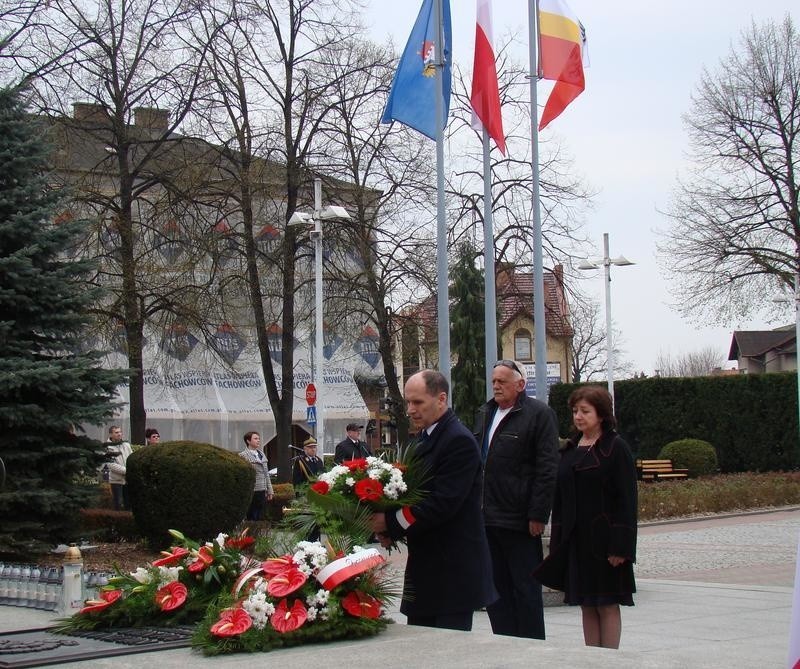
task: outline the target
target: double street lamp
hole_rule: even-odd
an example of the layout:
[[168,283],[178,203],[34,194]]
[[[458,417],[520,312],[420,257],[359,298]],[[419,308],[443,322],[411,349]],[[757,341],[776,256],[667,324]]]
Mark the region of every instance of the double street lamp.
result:
[[352,218],[343,206],[327,206],[323,208],[321,204],[321,179],[314,179],[314,209],[312,213],[295,211],[290,218],[288,224],[311,227],[310,236],[314,242],[315,256],[315,325],[314,378],[317,396],[316,400],[317,410],[315,436],[324,454],[324,418],[325,396],[323,367],[324,353],[323,324],[323,273],[322,258],[323,254],[322,225],[322,220],[343,219]]
[[599,269],[602,265],[604,269],[606,332],[607,354],[607,386],[613,402],[614,398],[614,382],[613,369],[614,365],[613,352],[611,309],[611,293],[610,288],[611,284],[610,265],[627,266],[635,264],[624,257],[609,258],[609,233],[603,233],[603,258],[588,259],[578,264],[578,269],[585,270],[592,270]]

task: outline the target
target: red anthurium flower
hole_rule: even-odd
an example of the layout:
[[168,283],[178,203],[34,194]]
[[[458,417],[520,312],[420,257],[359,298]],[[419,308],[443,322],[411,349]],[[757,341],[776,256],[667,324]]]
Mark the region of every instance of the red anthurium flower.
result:
[[301,600],[295,599],[291,608],[289,608],[287,599],[283,598],[279,603],[270,619],[271,624],[274,629],[280,633],[285,633],[290,632],[302,626],[307,621],[307,611]]
[[354,486],[354,491],[357,497],[363,501],[377,501],[383,496],[383,485],[378,481],[372,479],[366,478],[356,482]]
[[342,601],[343,608],[350,614],[356,617],[371,618],[378,618],[381,613],[381,602],[372,596],[360,591],[354,591],[346,595]]
[[100,600],[88,600],[83,608],[78,612],[82,614],[98,612],[108,607],[122,597],[122,590],[113,590],[109,591],[104,591],[99,594]]
[[269,559],[263,562],[261,566],[264,573],[268,576],[273,576],[284,573],[284,572],[297,569],[297,567],[293,560],[291,555],[287,554],[286,555],[276,558]]
[[351,471],[356,471],[360,469],[366,469],[367,465],[367,462],[365,458],[358,458],[350,460],[343,461],[343,466],[345,466]]
[[225,546],[229,547],[234,549],[243,550],[252,546],[255,542],[254,537],[243,535],[239,537],[235,538],[229,537],[225,540]]
[[188,591],[186,586],[178,581],[174,581],[160,588],[155,595],[155,601],[161,610],[166,612],[175,610],[184,604],[187,598]]
[[204,571],[207,567],[213,563],[213,551],[207,546],[203,546],[198,550],[197,559],[188,566],[187,569],[190,573],[198,573]]
[[312,484],[311,484],[310,488],[315,492],[319,494],[324,495],[328,493],[330,489],[330,487],[328,483],[324,481],[318,481]]
[[170,552],[164,551],[161,553],[164,557],[158,559],[152,562],[152,566],[168,566],[176,563],[189,554],[189,552],[186,548],[180,547],[173,547]]
[[211,634],[220,637],[225,637],[236,636],[245,632],[252,626],[252,620],[249,614],[243,608],[237,608],[233,609],[226,609],[221,612],[219,620],[210,628]]
[[275,597],[283,597],[293,592],[302,586],[307,580],[307,576],[301,570],[296,569],[290,569],[274,576],[270,579],[267,585],[267,590],[269,594]]

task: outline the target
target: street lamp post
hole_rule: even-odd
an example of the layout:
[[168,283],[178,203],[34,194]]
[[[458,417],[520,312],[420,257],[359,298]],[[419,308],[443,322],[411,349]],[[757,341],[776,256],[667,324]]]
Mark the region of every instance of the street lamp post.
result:
[[333,219],[351,219],[349,214],[342,206],[328,206],[323,208],[321,204],[321,179],[314,179],[314,209],[312,214],[296,211],[292,215],[289,220],[289,225],[311,226],[310,237],[314,241],[315,263],[315,329],[314,378],[316,390],[316,401],[317,411],[315,436],[324,454],[324,424],[325,392],[323,368],[324,354],[323,309],[323,267],[322,263],[323,249],[322,221]]
[[611,286],[610,265],[627,266],[635,264],[624,257],[610,258],[609,253],[609,233],[603,233],[603,257],[596,259],[588,259],[578,264],[578,269],[585,270],[599,269],[601,265],[604,269],[605,296],[606,335],[607,345],[607,387],[613,403],[614,397],[614,363],[612,333],[611,306]]

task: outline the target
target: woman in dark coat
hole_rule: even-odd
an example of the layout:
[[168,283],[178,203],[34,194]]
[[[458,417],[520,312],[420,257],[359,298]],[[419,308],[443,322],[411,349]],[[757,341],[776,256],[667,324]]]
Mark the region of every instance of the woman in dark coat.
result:
[[562,452],[558,473],[551,528],[550,555],[533,574],[546,586],[565,592],[565,603],[581,606],[585,645],[618,648],[621,634],[620,605],[632,606],[635,584],[633,572],[637,527],[637,478],[634,462],[627,444],[616,432],[611,395],[601,386],[583,386],[572,393],[568,401],[576,431]]

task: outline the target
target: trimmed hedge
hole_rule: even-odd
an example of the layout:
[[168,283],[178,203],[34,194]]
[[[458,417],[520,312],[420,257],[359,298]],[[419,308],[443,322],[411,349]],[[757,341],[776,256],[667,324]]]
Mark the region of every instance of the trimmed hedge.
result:
[[178,529],[186,535],[199,540],[210,540],[221,532],[230,533],[244,518],[252,496],[255,476],[252,466],[238,455],[208,444],[177,440],[138,450],[128,457],[126,478],[133,513],[142,534],[153,547],[165,547],[170,543],[169,529]]
[[[766,471],[785,471],[800,468],[800,440],[798,436],[798,413],[797,374],[781,373],[683,378],[653,378],[619,381],[615,383],[615,405],[619,431],[639,458],[656,458],[666,443],[686,438],[703,439],[715,445],[721,472]],[[566,400],[578,384],[559,384],[550,388],[549,403],[558,415],[560,434],[567,435],[573,422]]]
[[694,477],[708,475],[716,472],[718,467],[716,453],[712,445],[707,441],[696,439],[684,439],[671,442],[663,447],[659,454],[659,459],[668,459],[672,461],[675,468],[687,469],[689,477]]

